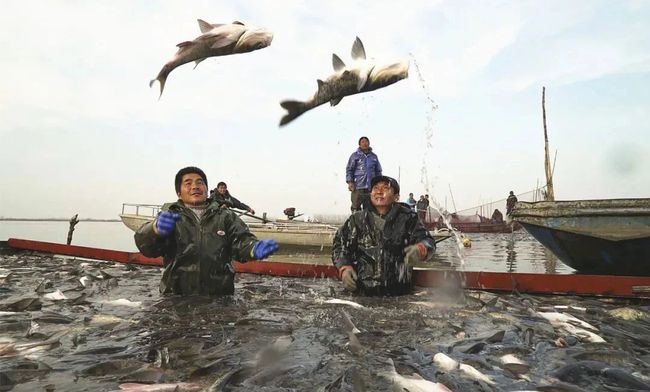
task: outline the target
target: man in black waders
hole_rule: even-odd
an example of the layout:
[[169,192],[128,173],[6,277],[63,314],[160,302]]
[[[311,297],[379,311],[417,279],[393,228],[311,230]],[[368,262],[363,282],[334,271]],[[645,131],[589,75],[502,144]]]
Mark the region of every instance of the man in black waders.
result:
[[413,286],[412,275],[412,267],[414,263],[425,260],[428,255],[435,250],[435,242],[418,218],[417,214],[406,204],[398,202],[400,189],[398,182],[391,177],[379,176],[371,180],[370,209],[354,212],[337,232],[333,243],[332,261],[338,269],[343,286],[346,290],[367,295],[394,295],[405,294],[411,291]]

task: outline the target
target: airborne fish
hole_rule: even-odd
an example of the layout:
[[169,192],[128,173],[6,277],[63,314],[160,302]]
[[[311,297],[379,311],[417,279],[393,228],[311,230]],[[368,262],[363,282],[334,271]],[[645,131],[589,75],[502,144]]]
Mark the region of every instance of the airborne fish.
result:
[[160,95],[162,95],[166,80],[170,72],[181,65],[194,61],[196,67],[202,61],[209,57],[245,53],[264,48],[270,45],[274,34],[263,28],[250,26],[238,21],[228,24],[211,24],[199,19],[198,21],[200,29],[203,34],[192,41],[185,41],[178,44],[178,52],[163,67],[156,78],[150,81],[150,88],[157,79],[160,84]]
[[388,65],[378,65],[366,59],[365,49],[361,40],[357,37],[353,45],[351,53],[354,65],[349,67],[334,53],[332,57],[333,68],[336,72],[325,80],[317,80],[318,90],[313,97],[306,101],[285,100],[281,102],[281,106],[289,112],[281,118],[280,126],[286,125],[307,111],[330,101],[331,106],[335,106],[346,96],[371,91],[388,86],[408,77],[409,62],[400,62]]

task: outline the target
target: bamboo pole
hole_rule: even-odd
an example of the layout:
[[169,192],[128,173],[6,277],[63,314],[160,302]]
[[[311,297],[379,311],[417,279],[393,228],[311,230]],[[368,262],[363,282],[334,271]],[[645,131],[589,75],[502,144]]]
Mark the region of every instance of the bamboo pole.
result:
[[546,199],[550,201],[555,201],[554,193],[552,173],[549,155],[549,150],[547,128],[546,118],[545,101],[545,87],[543,87],[542,94],[542,100],[543,122],[544,129],[545,149],[545,171],[547,183],[547,195]]

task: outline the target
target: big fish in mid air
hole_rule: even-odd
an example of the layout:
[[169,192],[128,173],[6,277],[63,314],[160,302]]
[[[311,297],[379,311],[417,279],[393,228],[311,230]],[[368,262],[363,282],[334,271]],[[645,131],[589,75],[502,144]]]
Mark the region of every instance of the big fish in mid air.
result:
[[200,19],[198,21],[200,29],[203,34],[192,41],[185,41],[178,44],[178,52],[163,67],[156,78],[150,82],[150,88],[157,79],[160,84],[160,95],[162,95],[166,80],[170,72],[181,65],[194,61],[196,66],[202,61],[209,57],[245,53],[264,48],[270,45],[273,39],[273,33],[263,28],[250,26],[238,21],[228,24],[210,24]]
[[289,112],[281,118],[280,126],[286,125],[307,111],[330,101],[331,106],[335,106],[346,96],[375,90],[390,85],[408,77],[409,62],[400,62],[388,65],[377,65],[366,59],[365,50],[361,40],[357,37],[353,45],[351,53],[354,62],[352,66],[348,66],[334,53],[332,57],[333,68],[336,72],[325,80],[317,80],[318,90],[313,97],[306,101],[288,100],[281,102],[281,106]]

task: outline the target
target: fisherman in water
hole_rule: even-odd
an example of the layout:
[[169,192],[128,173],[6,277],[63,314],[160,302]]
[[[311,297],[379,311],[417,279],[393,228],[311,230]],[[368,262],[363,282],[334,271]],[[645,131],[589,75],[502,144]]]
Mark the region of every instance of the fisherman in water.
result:
[[179,201],[163,205],[158,216],[154,221],[145,224],[135,233],[135,242],[142,254],[148,257],[163,257],[164,270],[160,285],[160,293],[167,294],[194,295],[226,295],[234,293],[234,269],[231,261],[234,257],[238,261],[262,260],[278,250],[278,243],[273,240],[257,240],[242,220],[232,211],[220,208],[218,203],[207,201],[207,178],[204,172],[196,167],[185,167],[175,175],[175,188]]
[[418,218],[417,214],[406,204],[398,202],[400,189],[398,182],[391,177],[379,176],[371,181],[370,208],[353,213],[336,233],[332,255],[332,261],[337,268],[344,287],[348,291],[371,295],[396,295],[409,293],[413,287],[411,272],[413,263],[425,260],[428,255],[435,250],[435,242]]

